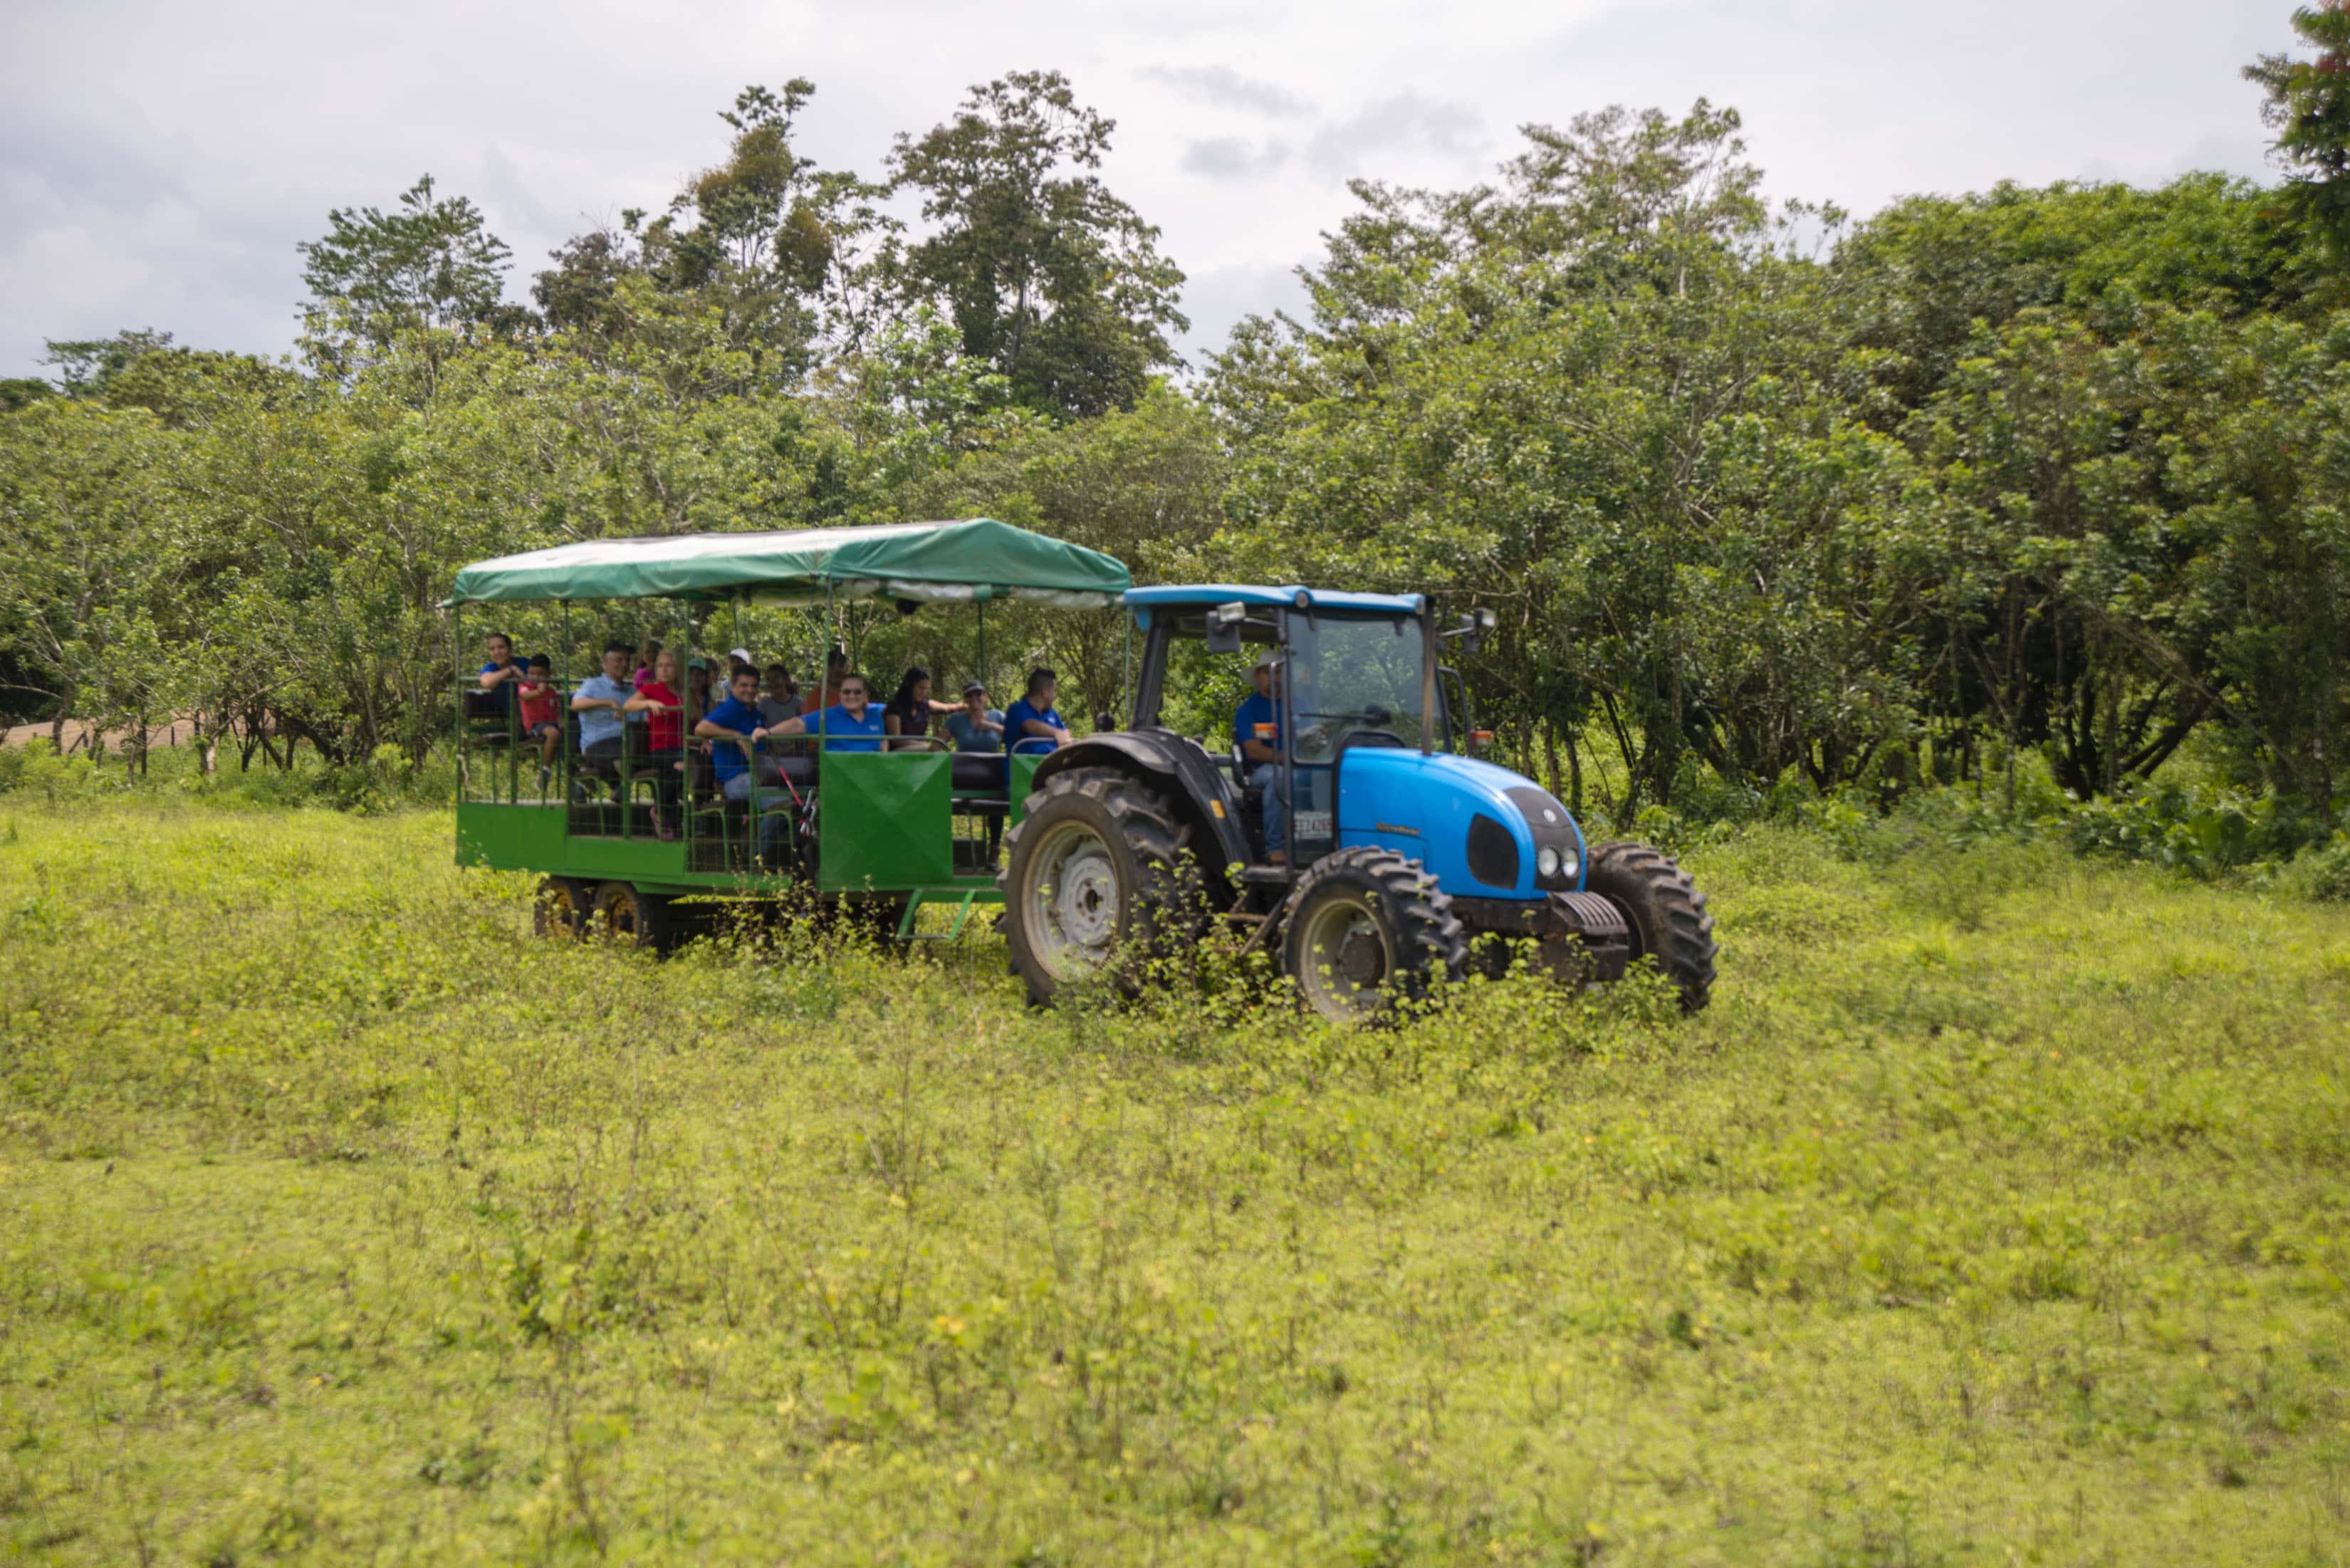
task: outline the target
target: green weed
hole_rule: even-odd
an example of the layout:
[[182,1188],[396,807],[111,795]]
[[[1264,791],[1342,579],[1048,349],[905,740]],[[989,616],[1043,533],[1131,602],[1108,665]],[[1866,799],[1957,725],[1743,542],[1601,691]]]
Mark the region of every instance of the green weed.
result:
[[442,813],[233,812],[178,794],[47,801],[20,790],[0,871],[0,1534],[10,1553],[53,1561],[633,1560],[1697,1563],[2320,1562],[2340,1554],[2349,1468],[2350,909],[2217,888],[1997,833],[1854,821],[1714,834],[1691,857],[1721,919],[1725,971],[1715,1007],[1684,1023],[1654,977],[1578,995],[1522,977],[1470,981],[1391,1029],[1327,1028],[1231,945],[1169,961],[1183,985],[1029,1012],[992,935],[906,955],[802,920],[729,930],[668,961],[528,940],[528,878],[456,870]]

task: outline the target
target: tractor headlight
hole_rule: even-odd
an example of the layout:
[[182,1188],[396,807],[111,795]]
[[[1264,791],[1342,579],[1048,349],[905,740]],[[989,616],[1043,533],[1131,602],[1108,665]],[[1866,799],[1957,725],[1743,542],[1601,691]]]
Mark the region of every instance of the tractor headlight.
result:
[[1546,846],[1538,850],[1536,860],[1537,872],[1541,878],[1546,881],[1555,879],[1560,874],[1562,863],[1560,852],[1556,848]]
[[1578,878],[1581,867],[1578,854],[1574,848],[1567,848],[1559,854],[1559,875],[1562,880],[1573,881]]

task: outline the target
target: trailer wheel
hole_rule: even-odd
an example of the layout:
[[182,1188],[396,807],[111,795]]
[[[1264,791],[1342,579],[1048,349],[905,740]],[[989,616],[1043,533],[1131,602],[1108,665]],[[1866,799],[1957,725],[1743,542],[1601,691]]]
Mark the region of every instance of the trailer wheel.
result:
[[552,876],[543,878],[534,899],[533,929],[538,937],[563,941],[576,941],[584,935],[592,909],[592,900],[588,888],[572,879]]
[[[1005,865],[997,880],[1003,896],[1003,928],[1014,970],[1024,981],[1033,1002],[1049,1004],[1061,988],[1107,972],[1120,961],[1152,956],[1186,928],[1177,903],[1180,862],[1189,836],[1160,795],[1135,779],[1111,768],[1073,768],[1051,777],[1033,797],[1024,819],[1007,834]],[[1139,989],[1139,978],[1130,971],[1113,977],[1129,993]]]
[[1458,978],[1469,956],[1463,930],[1447,897],[1419,862],[1386,848],[1357,847],[1338,851],[1312,865],[1293,890],[1281,916],[1284,966],[1309,1008],[1325,1018],[1342,1023],[1366,1022],[1388,1013],[1399,1000],[1423,998],[1437,977]]
[[596,892],[595,910],[605,940],[616,946],[659,950],[668,946],[671,932],[667,899],[641,892],[629,883],[614,881],[602,884]]
[[1679,992],[1684,1011],[1693,1013],[1706,1007],[1716,975],[1717,945],[1713,940],[1714,921],[1691,877],[1672,858],[1646,845],[1630,842],[1602,843],[1591,854],[1586,889],[1605,896],[1625,912],[1631,940],[1631,959],[1650,956],[1662,974]]

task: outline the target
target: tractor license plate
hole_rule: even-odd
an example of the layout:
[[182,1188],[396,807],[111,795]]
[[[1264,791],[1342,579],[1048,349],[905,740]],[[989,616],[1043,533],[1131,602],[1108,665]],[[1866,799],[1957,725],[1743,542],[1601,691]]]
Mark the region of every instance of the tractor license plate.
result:
[[1306,811],[1295,813],[1295,822],[1297,834],[1302,837],[1320,838],[1328,836],[1332,830],[1332,813],[1326,811]]

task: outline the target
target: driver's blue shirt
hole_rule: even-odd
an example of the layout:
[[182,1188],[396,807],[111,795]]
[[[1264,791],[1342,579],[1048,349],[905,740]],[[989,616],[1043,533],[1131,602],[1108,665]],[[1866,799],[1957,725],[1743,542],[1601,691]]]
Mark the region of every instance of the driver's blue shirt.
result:
[[1232,726],[1233,742],[1237,745],[1257,739],[1255,725],[1271,724],[1275,732],[1271,744],[1278,751],[1280,744],[1280,716],[1278,704],[1261,691],[1250,695],[1237,707]]

